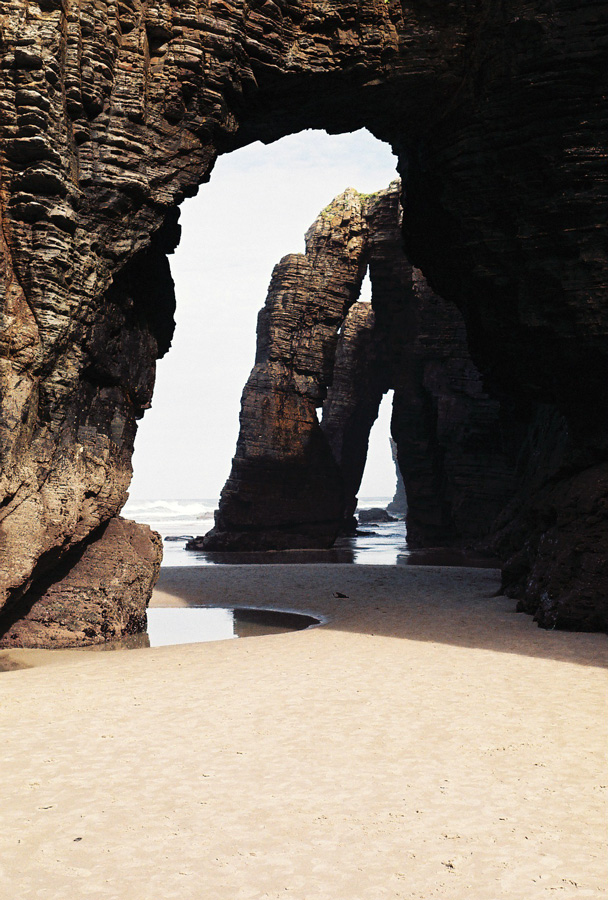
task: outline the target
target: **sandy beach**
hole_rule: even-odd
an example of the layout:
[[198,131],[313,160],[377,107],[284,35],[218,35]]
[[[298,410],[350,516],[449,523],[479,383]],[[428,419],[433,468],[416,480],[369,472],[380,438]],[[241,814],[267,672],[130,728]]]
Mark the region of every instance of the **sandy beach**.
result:
[[2,708],[2,827],[0,831],[0,898],[161,900],[314,900],[433,900],[520,900],[600,898],[608,895],[608,813],[606,636],[542,631],[527,616],[515,614],[513,601],[497,596],[498,572],[488,569],[333,565],[164,568],[152,602],[154,606],[235,605],[285,608],[324,615],[327,624],[304,631],[204,644],[109,653],[6,651],[2,657],[31,667],[0,673]]

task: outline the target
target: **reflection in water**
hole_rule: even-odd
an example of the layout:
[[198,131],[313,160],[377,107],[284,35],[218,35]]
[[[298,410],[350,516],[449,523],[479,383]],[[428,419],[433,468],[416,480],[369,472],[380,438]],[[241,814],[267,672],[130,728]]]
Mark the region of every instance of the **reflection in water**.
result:
[[[267,564],[352,563],[372,565],[392,565],[397,564],[399,556],[405,549],[405,526],[403,520],[366,526],[364,530],[359,530],[355,536],[339,536],[333,547],[327,550],[296,550],[245,552],[219,552],[187,551],[186,555],[194,565]],[[167,560],[168,565],[175,564],[174,560]]]
[[[459,549],[448,548],[406,549],[405,525],[402,520],[385,523],[375,523],[358,530],[355,536],[340,536],[330,550],[296,550],[249,552],[250,553],[188,551],[185,556],[191,559],[194,565],[292,564],[327,563],[355,563],[361,565],[406,565],[499,568],[501,563],[498,559]],[[167,560],[167,565],[175,564],[173,560]]]
[[440,566],[486,568],[500,568],[500,560],[490,556],[484,556],[471,551],[462,550],[454,548],[430,548],[410,550],[398,555],[397,560],[398,565]]
[[320,623],[319,619],[302,614],[264,609],[235,608],[188,607],[184,608],[152,608],[147,611],[148,624],[146,633],[127,636],[122,639],[79,649],[87,651],[105,651],[154,647],[190,643],[207,642],[301,630]]
[[338,539],[333,548],[326,550],[295,550],[236,552],[216,552],[188,551],[189,555],[195,559],[198,564],[226,565],[259,564],[265,565],[272,564],[338,563],[354,563],[354,554],[348,538]]
[[[153,608],[147,610],[148,632],[127,636],[119,640],[67,650],[25,650],[25,654],[55,654],[100,651],[115,651],[222,640],[280,633],[304,629],[321,623],[321,619],[304,614],[266,609],[244,608],[187,607],[183,608]],[[0,672],[32,667],[27,659],[14,659],[12,653],[19,653],[19,647],[12,650],[0,651]]]

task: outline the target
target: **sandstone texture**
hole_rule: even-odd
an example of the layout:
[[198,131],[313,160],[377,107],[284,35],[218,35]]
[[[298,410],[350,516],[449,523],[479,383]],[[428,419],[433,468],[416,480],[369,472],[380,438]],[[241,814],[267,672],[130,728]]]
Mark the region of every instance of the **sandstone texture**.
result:
[[[608,19],[605,0],[519,0],[470,4],[387,0],[294,0],[150,0],[5,0],[0,11],[0,278],[3,320],[0,332],[0,603],[18,604],[27,591],[120,511],[126,496],[135,423],[150,402],[155,360],[171,343],[173,294],[166,258],[178,238],[176,207],[207,179],[217,155],[256,140],[271,141],[302,128],[319,127],[336,133],[366,126],[397,152],[404,181],[403,233],[409,257],[438,295],[462,309],[473,359],[484,379],[484,388],[521,426],[515,443],[539,451],[517,462],[526,485],[504,526],[503,553],[513,560],[525,531],[525,552],[507,579],[527,610],[558,609],[566,597],[569,613],[551,624],[586,627],[604,620],[608,593],[605,486],[608,469],[608,309],[606,298],[606,67]],[[559,462],[538,427],[539,409],[551,408],[566,438]],[[447,536],[453,527],[448,515],[441,528]]]
[[147,527],[116,516],[103,525],[93,541],[64,559],[49,579],[39,579],[23,598],[15,618],[8,609],[2,615],[0,648],[21,647],[64,648],[107,642],[144,630],[146,626],[146,610],[151,592],[159,574],[162,551],[161,537]]

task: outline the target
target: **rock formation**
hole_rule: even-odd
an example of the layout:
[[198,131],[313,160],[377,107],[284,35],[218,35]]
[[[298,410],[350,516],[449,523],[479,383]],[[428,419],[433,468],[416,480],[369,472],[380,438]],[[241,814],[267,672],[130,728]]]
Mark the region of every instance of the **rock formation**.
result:
[[[523,446],[539,451],[518,464],[528,486],[505,520],[501,552],[513,558],[523,529],[527,553],[507,565],[507,582],[543,625],[607,627],[606,482],[608,470],[606,248],[601,225],[606,219],[605,168],[606,0],[519,0],[470,4],[334,0],[245,0],[228,4],[219,0],[123,0],[6,0],[0,12],[0,277],[3,321],[0,335],[1,601],[17,609],[24,594],[119,512],[125,499],[136,419],[148,403],[155,358],[166,349],[172,335],[172,294],[165,256],[176,240],[175,207],[207,179],[217,153],[314,126],[338,132],[365,126],[397,151],[405,181],[404,235],[410,257],[438,294],[462,308],[472,355],[487,388],[521,423]],[[549,443],[556,430],[540,427],[547,408],[565,437],[559,461]]]
[[397,484],[393,498],[387,507],[387,511],[392,514],[403,515],[407,512],[407,498],[405,490],[405,486],[398,462],[397,455],[397,444],[391,436],[390,441],[391,452],[396,471]]
[[243,393],[240,420],[240,431],[230,476],[222,492],[214,529],[201,542],[190,542],[189,547],[216,550],[248,550],[323,547],[332,546],[343,518],[344,495],[339,470],[317,419],[316,408],[321,405],[332,377],[338,332],[348,309],[358,294],[365,271],[363,253],[366,228],[360,194],[348,189],[323,211],[306,234],[306,253],[288,255],[274,269],[265,306],[258,317],[256,362]]
[[582,471],[573,470],[573,442],[565,419],[551,406],[540,406],[527,432],[523,451],[520,455],[521,472],[517,491],[500,516],[488,547],[505,560],[502,574],[503,590],[508,596],[519,598],[518,610],[533,614],[542,626],[590,630],[607,630],[608,624],[604,600],[598,592],[607,576],[606,559],[606,512],[608,508],[608,478],[603,463],[593,462]]
[[9,611],[0,616],[0,647],[66,648],[109,641],[144,630],[146,626],[146,609],[151,591],[158,577],[162,552],[160,537],[146,527],[115,516],[101,527],[94,540],[66,555],[51,577],[38,579],[33,587],[22,598],[17,617]]
[[[409,302],[403,312],[404,324],[398,343],[393,343],[394,398],[393,431],[408,501],[407,518],[408,547],[421,547],[464,544],[471,546],[489,532],[497,515],[512,495],[515,483],[513,462],[508,455],[499,403],[489,397],[483,388],[482,380],[468,353],[464,325],[458,311],[431,290],[419,270],[412,267],[407,287]],[[394,326],[393,322],[385,341],[390,344]]]
[[410,264],[402,251],[398,186],[393,186],[370,203],[368,213],[369,243],[369,267],[376,321],[375,339],[382,348],[385,373],[394,392],[392,430],[407,497],[407,538],[409,547],[473,544],[489,531],[496,516],[513,492],[513,469],[502,434],[500,405],[484,392],[482,379],[468,352],[464,323],[457,308],[433,292],[419,270]]
[[[385,190],[366,197],[349,188],[324,210],[306,235],[306,256],[288,256],[275,268],[265,306],[259,317],[257,361],[243,393],[240,432],[232,470],[221,496],[214,529],[204,538],[189,542],[188,549],[237,550],[329,547],[341,527],[353,531],[357,494],[366,462],[369,435],[385,390],[395,388],[394,434],[409,501],[407,520],[409,546],[469,543],[485,535],[513,492],[513,471],[503,447],[499,404],[484,393],[480,375],[468,355],[464,325],[458,309],[435,295],[404,254],[401,238],[400,184],[397,180]],[[372,303],[353,303],[368,264],[372,289]],[[315,413],[327,391],[320,429]]]
[[358,516],[359,523],[365,525],[370,524],[387,523],[395,520],[387,510],[379,507],[372,507],[372,508],[360,510]]
[[323,407],[321,427],[340,470],[344,491],[344,531],[356,530],[355,512],[358,500],[357,495],[364,471],[367,455],[370,431],[377,417],[381,400],[387,388],[387,375],[381,347],[375,337],[375,315],[371,303],[356,302],[351,307],[343,322],[336,351],[332,380]]

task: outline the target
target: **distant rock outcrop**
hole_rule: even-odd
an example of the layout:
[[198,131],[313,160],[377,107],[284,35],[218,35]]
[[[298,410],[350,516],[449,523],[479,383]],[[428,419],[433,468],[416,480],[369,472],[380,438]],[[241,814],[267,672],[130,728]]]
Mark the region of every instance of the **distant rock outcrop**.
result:
[[[322,212],[306,235],[306,256],[288,256],[275,268],[265,306],[259,316],[256,364],[243,392],[240,433],[231,473],[222,493],[213,531],[188,545],[191,549],[238,550],[330,547],[340,527],[352,531],[359,487],[366,462],[369,436],[384,391],[394,387],[396,407],[392,425],[409,502],[407,517],[408,539],[411,546],[459,544],[483,537],[513,490],[513,474],[500,439],[500,406],[483,392],[480,376],[468,354],[464,324],[457,308],[436,296],[406,258],[401,239],[400,183],[396,181],[383,191],[367,197],[349,188]],[[368,265],[372,289],[372,304],[354,302]],[[321,426],[315,412],[325,396]]]
[[321,405],[332,377],[338,332],[347,311],[359,292],[365,269],[363,253],[366,231],[364,207],[356,190],[346,190],[323,211],[306,234],[306,255],[288,255],[274,269],[265,305],[258,317],[256,362],[242,395],[239,437],[230,475],[222,492],[214,528],[199,545],[208,550],[246,550],[331,547],[343,519],[344,493],[341,474],[317,419],[316,408]]
[[394,517],[385,509],[375,507],[365,509],[361,509],[358,513],[358,518],[359,524],[368,524],[385,523],[395,521]]

